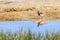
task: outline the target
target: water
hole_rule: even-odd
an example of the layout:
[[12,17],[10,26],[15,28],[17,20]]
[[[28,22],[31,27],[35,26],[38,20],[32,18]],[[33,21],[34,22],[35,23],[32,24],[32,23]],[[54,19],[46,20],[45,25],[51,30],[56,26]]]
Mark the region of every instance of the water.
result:
[[52,22],[46,22],[43,26],[42,24],[39,28],[37,25],[37,22],[27,21],[13,21],[9,22],[0,22],[0,30],[5,32],[9,31],[10,32],[18,32],[22,27],[22,31],[28,31],[29,28],[33,33],[39,33],[37,32],[43,33],[47,31],[50,32],[58,32],[60,28],[60,21]]

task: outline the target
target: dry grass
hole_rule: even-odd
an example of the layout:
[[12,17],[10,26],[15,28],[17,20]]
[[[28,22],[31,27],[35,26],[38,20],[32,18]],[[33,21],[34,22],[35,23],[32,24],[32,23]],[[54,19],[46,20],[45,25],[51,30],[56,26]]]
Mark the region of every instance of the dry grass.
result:
[[39,21],[41,23],[48,21],[53,21],[60,20],[60,7],[58,6],[53,7],[55,6],[43,6],[45,7],[40,7],[40,11],[44,13],[45,15],[42,17],[41,18]]
[[[21,3],[11,3],[9,4],[0,4],[0,21],[17,21],[28,20],[37,21],[42,23],[43,22],[55,20],[59,20],[60,18],[60,6],[41,6],[37,8],[37,7],[29,5],[28,7],[28,4],[25,3],[25,5]],[[38,16],[37,11],[39,11],[43,13],[44,14],[46,15],[42,16],[44,17]]]

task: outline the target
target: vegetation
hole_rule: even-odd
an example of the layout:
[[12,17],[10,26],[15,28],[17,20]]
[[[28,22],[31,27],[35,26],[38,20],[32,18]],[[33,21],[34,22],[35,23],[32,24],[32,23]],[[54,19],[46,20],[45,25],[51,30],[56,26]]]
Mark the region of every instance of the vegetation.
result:
[[6,32],[8,33],[0,32],[0,40],[60,40],[60,33],[53,33],[49,34],[47,31],[45,34],[46,35],[42,35],[39,33],[32,33],[29,29],[28,32],[24,31],[23,33],[21,29],[20,32],[16,33],[14,33]]

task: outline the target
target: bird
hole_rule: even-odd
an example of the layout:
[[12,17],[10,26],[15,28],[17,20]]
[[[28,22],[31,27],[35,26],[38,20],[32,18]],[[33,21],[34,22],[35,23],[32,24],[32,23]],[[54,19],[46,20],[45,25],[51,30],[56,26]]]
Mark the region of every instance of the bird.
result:
[[43,13],[38,11],[37,14],[38,12],[38,16],[44,16],[44,14]]
[[38,25],[38,27],[43,25],[43,23],[38,22],[37,27]]

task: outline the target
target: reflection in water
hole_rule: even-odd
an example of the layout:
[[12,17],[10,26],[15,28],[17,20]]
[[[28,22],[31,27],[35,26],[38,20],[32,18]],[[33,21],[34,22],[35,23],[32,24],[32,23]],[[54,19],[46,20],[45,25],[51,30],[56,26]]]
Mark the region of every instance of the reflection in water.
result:
[[52,22],[48,22],[43,25],[42,25],[39,27],[37,27],[37,22],[27,21],[13,21],[15,22],[11,21],[12,22],[0,22],[0,30],[3,30],[4,32],[8,31],[13,32],[18,32],[21,28],[21,26],[23,31],[28,31],[29,28],[32,32],[41,32],[42,33],[46,31],[52,32],[55,31],[59,31],[60,27],[60,21]]

